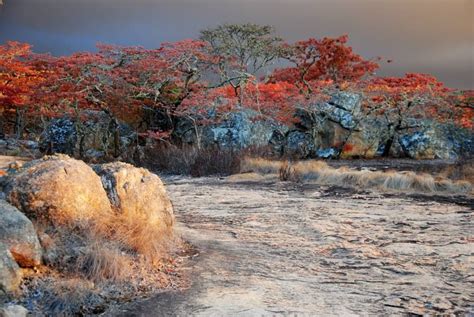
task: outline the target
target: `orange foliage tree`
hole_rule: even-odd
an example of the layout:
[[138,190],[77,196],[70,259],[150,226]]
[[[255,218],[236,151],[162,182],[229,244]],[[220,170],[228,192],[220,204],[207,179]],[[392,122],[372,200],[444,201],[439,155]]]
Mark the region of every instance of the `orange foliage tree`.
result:
[[367,97],[365,106],[367,111],[381,119],[385,127],[384,136],[385,143],[384,146],[383,156],[388,156],[391,148],[398,134],[404,131],[416,128],[422,128],[425,119],[433,119],[439,121],[446,121],[451,115],[452,108],[447,100],[451,90],[447,88],[433,76],[426,74],[409,73],[402,77],[397,77],[375,78],[367,82],[363,88]]
[[0,134],[3,133],[4,120],[9,120],[13,117],[15,122],[15,130],[18,137],[21,135],[25,124],[24,117],[31,102],[32,95],[36,93],[36,88],[44,79],[43,74],[32,66],[29,61],[32,56],[31,45],[15,42],[8,42],[0,48],[0,115],[4,118],[0,122]]
[[299,41],[290,45],[286,44],[286,51],[285,58],[296,66],[276,70],[272,76],[272,81],[284,81],[293,83],[299,87],[301,91],[307,95],[311,95],[315,89],[314,85],[319,81],[332,81],[336,83],[351,82],[356,81],[364,77],[365,75],[373,73],[379,66],[376,62],[365,59],[353,51],[352,47],[347,45],[348,39],[347,34],[336,38],[330,38],[326,37],[322,39],[311,38],[306,40]]

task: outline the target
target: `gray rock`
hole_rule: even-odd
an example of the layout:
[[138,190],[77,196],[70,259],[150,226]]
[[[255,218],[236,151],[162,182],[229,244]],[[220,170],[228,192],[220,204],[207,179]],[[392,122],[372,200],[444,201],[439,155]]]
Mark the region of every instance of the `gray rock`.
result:
[[133,142],[136,138],[135,132],[127,125],[115,120],[105,113],[100,111],[84,111],[82,115],[85,120],[79,124],[68,118],[55,119],[51,121],[44,133],[41,135],[39,147],[42,152],[48,154],[61,153],[83,158],[88,159],[97,159],[99,152],[116,156],[121,155]]
[[362,101],[361,95],[355,93],[343,92],[338,92],[332,96],[329,102],[328,101],[329,104],[355,114],[360,111],[361,99]]
[[472,155],[473,139],[474,141],[473,134],[458,128],[452,127],[445,125],[437,125],[433,123],[425,125],[429,128],[401,135],[398,140],[401,148],[406,156],[415,159],[457,159],[463,155]]
[[311,134],[306,133],[299,131],[290,131],[286,137],[286,142],[284,150],[287,155],[299,158],[305,158],[310,157],[314,155],[316,149],[314,140]]
[[356,119],[360,112],[361,100],[361,96],[358,94],[344,92],[340,92],[333,95],[329,101],[320,105],[319,106],[320,111],[324,112],[330,119],[332,121],[340,124],[344,128],[348,129],[352,129],[356,127],[357,123],[357,119]]
[[33,267],[41,264],[42,250],[34,226],[28,218],[16,208],[9,204],[4,200],[0,200],[0,240],[8,249],[18,264],[22,267]]
[[21,273],[20,268],[14,259],[6,245],[0,242],[0,291],[3,291],[5,293],[11,293],[16,292],[20,284],[21,280]]
[[19,143],[24,147],[28,149],[33,150],[39,149],[39,145],[38,142],[30,140],[21,140]]
[[[241,149],[253,146],[267,146],[275,130],[282,130],[286,132],[287,127],[281,126],[270,120],[256,120],[258,113],[252,110],[246,110],[232,113],[224,120],[220,123],[208,126],[202,128],[202,133],[201,139],[203,146],[216,145],[225,148],[232,148]],[[182,139],[189,143],[192,134],[195,133],[192,129],[188,128],[185,133],[181,133]]]
[[322,158],[328,159],[329,158],[333,158],[337,157],[338,153],[338,152],[336,149],[332,148],[327,148],[325,149],[318,149],[316,153],[317,157]]
[[28,313],[28,310],[22,306],[10,304],[0,307],[0,317],[26,317]]
[[40,137],[40,141],[39,146],[41,152],[48,154],[61,153],[70,155],[74,154],[78,140],[78,138],[75,123],[71,119],[65,118],[61,118],[57,119],[53,119],[45,130]]

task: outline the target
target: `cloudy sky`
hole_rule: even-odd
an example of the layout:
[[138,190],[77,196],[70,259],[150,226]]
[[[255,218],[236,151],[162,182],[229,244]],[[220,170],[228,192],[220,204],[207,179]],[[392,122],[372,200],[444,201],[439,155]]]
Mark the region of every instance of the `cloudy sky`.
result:
[[383,67],[379,75],[402,75],[407,72],[432,72],[451,87],[474,88],[474,0],[4,0],[4,5],[0,7],[0,43],[11,40],[31,42],[37,52],[51,52],[55,54],[66,54],[79,50],[92,50],[97,42],[155,47],[161,42],[196,37],[200,29],[225,22],[234,23],[249,22],[274,25],[279,34],[290,41],[311,37],[334,36],[347,33],[355,50],[367,58],[379,56],[395,61]]

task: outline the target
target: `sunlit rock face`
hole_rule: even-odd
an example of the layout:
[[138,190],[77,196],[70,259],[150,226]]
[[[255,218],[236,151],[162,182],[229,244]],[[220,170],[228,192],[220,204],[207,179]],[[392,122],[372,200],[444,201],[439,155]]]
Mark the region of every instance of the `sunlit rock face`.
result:
[[42,249],[35,229],[31,221],[22,213],[16,208],[9,204],[4,200],[0,200],[0,242],[4,243],[7,247],[17,263],[22,267],[33,267],[38,265],[41,263]]
[[18,290],[21,280],[21,273],[20,269],[18,265],[15,261],[7,246],[0,242],[0,296],[3,293],[12,293]]
[[53,155],[27,163],[11,180],[6,189],[6,196],[9,201],[30,217],[39,221],[51,222],[58,225],[77,225],[94,219],[107,217],[112,211],[108,198],[98,175],[84,162],[73,159],[66,155]]
[[106,191],[113,208],[120,214],[140,218],[146,218],[148,222],[157,224],[156,228],[161,227],[165,230],[171,228],[174,222],[174,216],[172,204],[168,196],[164,185],[160,178],[156,175],[143,168],[137,168],[132,165],[120,162],[98,165],[93,165],[95,171],[101,178],[102,184]]

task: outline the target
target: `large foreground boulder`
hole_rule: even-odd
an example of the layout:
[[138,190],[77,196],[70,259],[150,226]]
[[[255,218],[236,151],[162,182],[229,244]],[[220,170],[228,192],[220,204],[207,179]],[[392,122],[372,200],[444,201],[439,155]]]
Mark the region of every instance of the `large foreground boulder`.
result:
[[7,246],[0,242],[0,292],[6,293],[10,293],[15,292],[18,288],[20,284],[21,280],[21,272],[19,267],[17,263],[16,263]]
[[3,200],[0,200],[0,242],[4,243],[18,264],[22,267],[33,267],[41,264],[42,249],[34,227],[30,220],[16,208],[12,206]]
[[88,220],[106,217],[111,214],[111,207],[100,179],[88,165],[81,161],[75,160],[66,155],[53,155],[27,163],[17,174],[13,176],[7,187],[6,194],[8,201],[18,208],[31,218],[59,225],[64,224],[78,224]]
[[94,170],[101,178],[103,186],[107,192],[110,202],[117,212],[123,215],[128,215],[137,219],[146,219],[150,224],[154,224],[164,229],[170,229],[174,222],[173,207],[167,194],[163,183],[158,176],[142,168],[137,168],[132,165],[120,162],[111,163],[94,166]]

